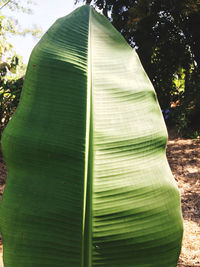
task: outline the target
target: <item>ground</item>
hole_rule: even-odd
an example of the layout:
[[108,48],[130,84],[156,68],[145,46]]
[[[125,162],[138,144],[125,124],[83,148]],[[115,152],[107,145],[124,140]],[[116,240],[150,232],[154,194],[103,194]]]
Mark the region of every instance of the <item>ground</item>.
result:
[[168,141],[167,154],[168,160],[173,174],[177,182],[181,195],[182,209],[184,221],[184,235],[183,242],[182,251],[179,262],[178,267],[200,267],[200,200],[200,139],[192,140],[177,139]]
[[[180,257],[179,262],[177,267],[200,267],[200,199],[200,139],[191,140],[189,139],[172,138],[174,139],[169,139],[167,149],[167,156],[171,169],[179,188],[181,195],[182,209],[184,221],[184,234],[182,250]],[[5,185],[6,173],[6,168],[1,153],[0,156],[0,199]],[[4,267],[1,261],[1,255],[0,257],[0,267]],[[2,253],[2,248],[0,245],[0,256]]]

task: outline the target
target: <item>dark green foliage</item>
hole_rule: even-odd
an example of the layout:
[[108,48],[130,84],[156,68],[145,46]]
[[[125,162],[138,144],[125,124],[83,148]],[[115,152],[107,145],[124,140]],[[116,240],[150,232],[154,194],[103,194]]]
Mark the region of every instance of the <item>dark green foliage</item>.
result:
[[18,65],[18,58],[14,57],[10,65],[9,65],[5,63],[2,64],[0,70],[0,137],[3,130],[11,118],[16,109],[19,102],[21,92],[23,84],[23,78],[7,79],[6,74],[7,76],[8,69],[15,71],[14,70]]
[[199,106],[200,98],[200,72],[198,68],[196,68],[191,72],[193,73],[189,73],[185,74],[189,77],[186,78],[185,91],[181,96],[179,96],[180,101],[178,102],[180,103],[176,108],[172,110],[171,115],[168,122],[169,126],[170,126],[176,125],[178,131],[182,133],[182,135],[188,138],[190,137],[195,138],[199,136],[200,126],[200,104]]

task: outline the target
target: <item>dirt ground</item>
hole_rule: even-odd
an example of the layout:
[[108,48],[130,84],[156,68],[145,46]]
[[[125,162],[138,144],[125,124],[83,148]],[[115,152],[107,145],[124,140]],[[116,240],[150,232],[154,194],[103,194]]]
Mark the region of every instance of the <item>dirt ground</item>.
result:
[[[191,140],[187,139],[174,138],[168,140],[167,153],[168,160],[174,176],[179,188],[181,195],[182,209],[184,221],[184,234],[182,250],[179,261],[177,267],[200,267],[200,139]],[[1,198],[5,184],[6,176],[6,168],[1,153],[0,156],[0,198]],[[0,267],[3,267],[3,263],[1,261],[2,250],[2,246],[0,246]]]
[[178,139],[172,140],[172,139],[168,141],[167,154],[168,160],[173,174],[177,182],[181,195],[182,209],[184,221],[184,235],[183,242],[182,251],[179,262],[178,267],[200,267],[200,139],[190,140]]

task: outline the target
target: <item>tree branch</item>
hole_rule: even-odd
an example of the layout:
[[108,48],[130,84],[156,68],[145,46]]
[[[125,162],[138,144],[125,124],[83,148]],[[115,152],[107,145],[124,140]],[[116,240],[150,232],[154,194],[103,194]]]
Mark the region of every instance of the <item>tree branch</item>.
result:
[[4,5],[0,7],[0,10],[4,7],[10,2],[13,0],[8,0]]

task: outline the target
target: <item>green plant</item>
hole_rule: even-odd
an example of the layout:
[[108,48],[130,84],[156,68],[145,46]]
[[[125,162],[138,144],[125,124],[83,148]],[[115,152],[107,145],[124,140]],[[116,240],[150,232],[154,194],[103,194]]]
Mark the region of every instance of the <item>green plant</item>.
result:
[[199,106],[200,96],[200,86],[199,88],[200,77],[199,68],[196,66],[191,66],[189,71],[182,72],[183,78],[179,80],[175,80],[175,84],[178,88],[177,93],[172,96],[171,108],[168,117],[166,121],[167,125],[171,128],[174,128],[179,135],[183,137],[190,138],[198,137],[200,133],[200,126],[199,122],[200,110]]
[[4,129],[7,124],[12,117],[16,109],[19,102],[21,92],[23,84],[23,77],[21,77],[24,70],[24,65],[20,62],[17,56],[13,56],[10,62],[3,62],[0,66],[0,136]]
[[102,266],[126,267],[131,266],[174,267],[177,263],[180,251],[182,235],[182,222],[179,193],[168,164],[165,153],[167,135],[164,122],[153,87],[143,69],[137,55],[105,17],[97,13],[88,6],[83,6],[69,15],[58,20],[47,32],[34,49],[30,59],[19,106],[4,132],[2,142],[3,152],[8,169],[8,178],[0,209],[0,223],[4,248],[4,267],[57,266],[75,266],[79,267]]
[[7,83],[5,85],[6,89],[2,88],[0,92],[0,130],[2,134],[2,132],[14,113],[18,105],[22,87],[23,83],[23,78],[21,78],[21,79]]

